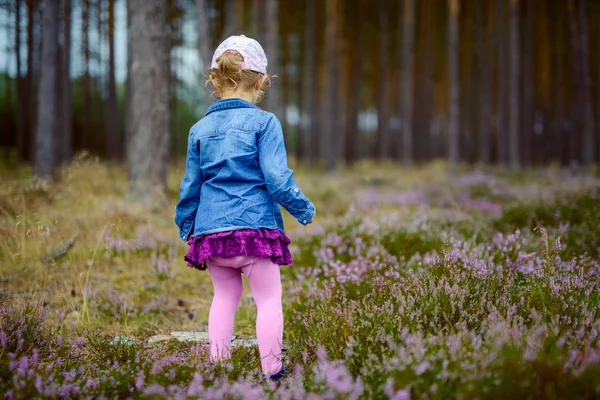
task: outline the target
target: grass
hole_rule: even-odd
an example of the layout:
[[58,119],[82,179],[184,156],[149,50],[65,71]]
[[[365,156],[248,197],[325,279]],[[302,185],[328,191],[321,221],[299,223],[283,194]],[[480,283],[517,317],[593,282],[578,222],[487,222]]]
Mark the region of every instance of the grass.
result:
[[[84,155],[60,171],[57,183],[36,181],[29,169],[0,168],[0,297],[0,391],[9,397],[212,398],[471,398],[595,398],[600,394],[600,302],[599,181],[578,175],[564,181],[561,170],[517,174],[499,170],[448,170],[443,163],[434,163],[416,170],[366,163],[331,174],[298,168],[296,176],[304,192],[316,203],[317,219],[306,229],[284,214],[296,265],[283,267],[286,355],[293,373],[277,388],[261,380],[256,348],[238,348],[229,363],[210,365],[206,347],[173,341],[157,345],[145,344],[150,336],[175,330],[206,330],[212,290],[209,275],[186,267],[182,258],[187,246],[180,241],[172,219],[183,163],[172,164],[168,178],[170,207],[149,210],[129,199],[124,166],[106,164]],[[246,282],[234,329],[238,336],[254,336],[256,311]],[[40,261],[74,238],[74,245],[63,255],[47,262]],[[135,338],[133,343],[114,343],[115,334]]]

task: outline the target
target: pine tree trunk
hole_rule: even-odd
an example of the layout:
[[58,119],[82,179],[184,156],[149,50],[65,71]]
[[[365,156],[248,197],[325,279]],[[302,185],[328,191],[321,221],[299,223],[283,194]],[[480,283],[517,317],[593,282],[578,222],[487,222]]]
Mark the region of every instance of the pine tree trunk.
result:
[[83,110],[86,127],[82,135],[82,148],[89,150],[91,145],[91,138],[90,131],[93,130],[92,113],[91,115],[92,107],[91,91],[90,58],[89,23],[90,17],[89,13],[90,9],[89,0],[83,0],[82,9],[82,30],[83,62]]
[[[302,153],[307,165],[312,166],[316,157],[315,148],[319,148],[315,144],[320,136],[318,133],[319,123],[317,118],[318,114],[318,91],[317,72],[316,51],[317,43],[316,36],[317,0],[306,0],[306,17],[304,31],[305,37],[304,50],[303,54],[304,58],[304,69],[302,89],[302,100],[304,117],[302,119]],[[255,3],[259,3],[259,0],[255,0]]]
[[131,119],[127,160],[131,193],[136,200],[147,205],[160,204],[166,200],[166,175],[170,141],[169,125],[170,121],[169,96],[169,40],[166,16],[166,5],[164,0],[128,0],[128,12],[131,16],[128,32],[131,43],[131,79],[129,109],[128,115]]
[[252,26],[253,38],[262,43],[264,36],[264,22],[263,24],[264,16],[264,0],[252,0]]
[[64,35],[64,49],[62,57],[62,73],[61,77],[62,95],[61,118],[63,122],[62,127],[63,131],[60,133],[61,141],[60,151],[62,162],[70,162],[72,158],[72,106],[71,87],[70,70],[71,30],[71,21],[72,7],[71,0],[64,0],[64,27],[63,31]]
[[497,83],[496,91],[497,95],[496,102],[496,135],[495,139],[496,149],[496,162],[500,165],[506,165],[508,157],[507,156],[506,124],[507,120],[506,109],[506,40],[506,32],[505,28],[506,24],[505,13],[504,0],[495,0],[495,7],[496,20],[495,33],[497,53]]
[[223,40],[230,36],[236,34],[236,0],[225,0],[225,23],[222,40]]
[[324,141],[323,152],[322,156],[326,163],[326,167],[328,171],[332,171],[336,168],[338,151],[336,147],[337,144],[338,126],[339,78],[339,57],[340,53],[339,48],[339,0],[327,0],[327,19],[325,45],[326,49],[326,91],[325,118],[325,132],[323,132]]
[[534,44],[533,42],[535,14],[534,6],[535,0],[524,1],[525,13],[525,36],[522,63],[522,82],[521,86],[522,90],[523,98],[522,130],[520,135],[522,163],[526,165],[531,165],[532,157],[532,144],[534,112],[534,86],[535,82],[534,71]]
[[579,44],[577,49],[578,53],[578,61],[575,63],[579,65],[579,71],[578,73],[581,84],[580,92],[581,94],[581,110],[583,126],[582,127],[582,162],[588,168],[594,161],[595,145],[595,126],[592,96],[592,84],[591,80],[588,36],[586,6],[586,0],[578,0],[578,17],[579,27],[577,40]]
[[[266,21],[270,21],[267,25],[267,37],[265,50],[268,60],[268,73],[277,75],[282,73],[279,58],[279,44],[280,46],[278,1],[276,0],[267,0],[265,5],[266,9]],[[280,103],[280,81],[273,79],[271,87],[267,90],[265,100],[264,109],[273,113],[279,118],[283,118],[282,111],[282,106]]]
[[459,29],[458,20],[460,12],[460,4],[459,0],[449,0],[449,41],[448,45],[449,83],[450,86],[449,91],[450,96],[449,103],[449,121],[448,144],[448,160],[451,166],[459,164],[460,124],[460,93],[459,70]]
[[57,73],[58,30],[59,12],[58,1],[46,0],[44,9],[43,18],[42,60],[38,103],[38,111],[36,132],[35,173],[42,178],[48,179],[52,177],[55,161],[55,151],[54,147],[56,120],[56,106],[55,99],[57,87],[56,77]]
[[[415,34],[423,42],[415,44],[415,63],[414,67],[415,73],[415,86],[419,89],[414,91],[415,102],[414,111],[413,148],[414,155],[413,160],[418,161],[427,160],[434,156],[439,141],[431,135],[432,121],[435,116],[436,58],[436,45],[437,41],[436,34],[438,25],[436,20],[437,6],[437,0],[416,1],[421,7],[416,9],[416,15],[423,14],[416,22],[418,29]],[[402,35],[402,27],[400,23],[398,35]],[[402,58],[402,49],[397,52]],[[399,40],[399,47],[403,42]]]
[[21,1],[17,0],[16,2],[15,17],[15,27],[16,31],[15,36],[15,49],[17,73],[16,79],[17,85],[17,147],[18,161],[20,162],[24,161],[24,156],[26,128],[26,115],[25,100],[26,100],[22,76],[21,53],[21,19],[20,17],[21,13],[20,9]]
[[597,75],[597,79],[596,83],[597,91],[596,101],[597,105],[596,136],[596,144],[597,148],[596,157],[596,162],[600,163],[600,16],[597,22],[598,39],[597,37],[597,53],[596,51],[597,59],[596,67]]
[[484,14],[485,4],[479,4],[477,10],[477,15],[479,31],[479,37],[477,41],[480,64],[480,68],[479,72],[480,78],[480,100],[479,104],[480,108],[479,121],[479,160],[486,165],[490,164],[491,160],[491,117],[492,77],[492,66],[491,36],[491,20],[488,21],[487,28],[485,23]]
[[508,131],[509,165],[512,171],[520,169],[519,132],[519,87],[520,83],[519,68],[519,10],[519,0],[510,0],[509,19],[510,66],[509,79],[509,126]]
[[413,162],[413,86],[414,57],[415,9],[415,4],[414,0],[404,0],[403,21],[402,78],[402,85],[401,89],[402,97],[402,161],[404,165],[411,165]]
[[359,0],[356,9],[351,10],[352,25],[354,29],[352,36],[356,38],[356,42],[352,44],[350,54],[348,80],[348,86],[351,91],[351,95],[348,99],[348,106],[346,118],[346,127],[347,137],[344,157],[348,165],[354,164],[359,157],[360,151],[360,132],[358,124],[358,115],[360,111],[363,90],[362,89],[361,79],[363,68],[363,62],[365,55],[365,34],[364,25],[360,23],[360,18],[364,15],[365,9],[364,0]]
[[118,109],[116,88],[115,67],[115,29],[114,12],[115,0],[108,0],[108,34],[109,52],[108,75],[108,94],[106,114],[106,142],[107,146],[106,151],[108,160],[113,161],[119,161],[122,157],[121,141],[118,119]]
[[390,89],[389,85],[390,79],[389,35],[389,18],[387,2],[377,2],[376,4],[378,15],[379,33],[376,37],[379,47],[379,67],[380,75],[377,80],[379,86],[377,95],[378,101],[378,155],[381,160],[387,159],[390,155],[390,140],[389,127],[390,105]]
[[22,144],[23,146],[20,150],[20,159],[24,161],[32,161],[33,155],[35,145],[36,113],[35,107],[37,96],[34,83],[35,76],[34,69],[34,48],[35,44],[34,37],[34,30],[35,4],[34,0],[27,0],[27,13],[28,17],[27,34],[27,72],[23,83],[25,95],[24,103],[25,111],[25,136]]
[[556,24],[554,24],[554,31],[556,35],[555,42],[554,81],[554,102],[555,124],[554,129],[555,139],[553,143],[555,147],[554,148],[556,160],[562,165],[567,164],[567,146],[565,142],[564,132],[565,110],[565,100],[564,69],[564,61],[565,35],[563,26],[564,20],[562,11],[556,5]]
[[[209,7],[207,0],[196,0],[196,11],[198,40],[198,48],[201,61],[203,67],[202,69],[204,73],[200,77],[208,76],[208,72],[211,68],[212,54],[212,39],[210,21],[208,17]],[[207,109],[212,102],[212,98],[210,91],[206,91],[204,98],[205,109]]]

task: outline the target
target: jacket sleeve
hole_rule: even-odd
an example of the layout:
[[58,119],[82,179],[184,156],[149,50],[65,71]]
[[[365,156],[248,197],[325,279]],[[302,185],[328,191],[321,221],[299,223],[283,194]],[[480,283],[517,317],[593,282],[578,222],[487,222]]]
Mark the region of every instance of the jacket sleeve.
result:
[[188,147],[185,173],[181,182],[180,191],[180,199],[176,206],[175,222],[179,228],[181,240],[186,241],[191,232],[193,234],[194,223],[200,200],[200,192],[203,181],[203,175],[200,167],[199,152],[199,141],[195,140],[191,128],[188,140]]
[[258,151],[260,166],[263,173],[267,189],[274,200],[282,206],[303,225],[305,225],[312,221],[315,210],[313,203],[302,193],[293,177],[293,170],[289,169],[287,163],[287,158],[282,129],[279,120],[273,115],[267,122],[263,131],[259,134],[258,143]]

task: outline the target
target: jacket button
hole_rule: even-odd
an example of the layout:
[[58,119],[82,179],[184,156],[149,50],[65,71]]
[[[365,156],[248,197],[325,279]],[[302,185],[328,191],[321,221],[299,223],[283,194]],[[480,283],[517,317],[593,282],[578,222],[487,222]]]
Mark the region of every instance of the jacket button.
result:
[[303,223],[306,224],[307,222],[307,220],[303,220]]
[[298,192],[300,190],[298,188],[294,188],[294,192]]

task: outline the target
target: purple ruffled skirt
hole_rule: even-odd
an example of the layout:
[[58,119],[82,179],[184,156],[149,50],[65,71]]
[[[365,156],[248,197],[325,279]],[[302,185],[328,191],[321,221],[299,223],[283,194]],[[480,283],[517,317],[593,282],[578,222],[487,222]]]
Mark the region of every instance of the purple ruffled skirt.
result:
[[189,267],[204,270],[206,269],[205,259],[212,257],[217,257],[230,258],[238,256],[252,256],[262,258],[271,258],[273,262],[282,265],[287,265],[292,264],[292,258],[288,246],[292,242],[284,233],[278,230],[268,229],[261,229],[257,230],[249,229],[220,232],[206,235],[201,235],[193,238],[188,241],[190,247],[184,259]]

